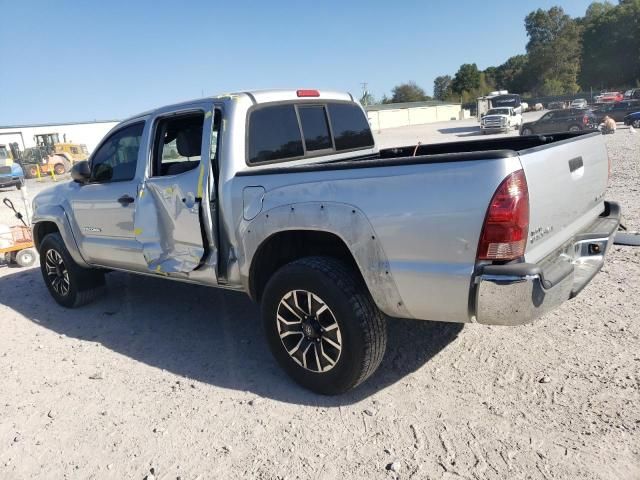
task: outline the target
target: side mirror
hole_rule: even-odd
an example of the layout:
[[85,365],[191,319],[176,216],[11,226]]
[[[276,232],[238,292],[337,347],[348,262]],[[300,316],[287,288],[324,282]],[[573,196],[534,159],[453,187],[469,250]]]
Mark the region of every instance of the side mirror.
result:
[[90,170],[88,162],[86,161],[81,161],[74,164],[71,169],[70,173],[73,180],[74,181],[81,184],[87,183],[90,177]]

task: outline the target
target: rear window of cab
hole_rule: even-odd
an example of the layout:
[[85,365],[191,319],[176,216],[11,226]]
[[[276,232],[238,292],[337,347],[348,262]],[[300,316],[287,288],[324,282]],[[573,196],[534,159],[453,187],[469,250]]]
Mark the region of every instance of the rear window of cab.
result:
[[298,102],[272,105],[260,106],[250,112],[248,123],[248,154],[247,163],[251,165],[280,162],[359,149],[372,148],[374,143],[367,118],[361,108],[352,103],[324,102],[302,103]]

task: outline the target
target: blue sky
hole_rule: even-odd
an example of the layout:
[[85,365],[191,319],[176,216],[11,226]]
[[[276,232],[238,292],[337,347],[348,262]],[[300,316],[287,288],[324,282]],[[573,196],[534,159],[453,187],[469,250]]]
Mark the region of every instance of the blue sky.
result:
[[430,93],[435,75],[453,74],[462,63],[476,62],[481,69],[500,64],[511,55],[523,53],[527,39],[523,19],[530,10],[560,5],[572,16],[583,15],[590,1],[576,0],[539,0],[535,2],[507,0],[401,1],[285,1],[251,2],[240,0],[231,2],[158,0],[64,1],[0,0],[3,21],[0,30],[0,55],[3,67],[0,77],[0,125],[124,118],[140,111],[176,101],[243,89],[305,87],[345,90],[359,96],[362,81],[377,98],[399,83],[413,79]]

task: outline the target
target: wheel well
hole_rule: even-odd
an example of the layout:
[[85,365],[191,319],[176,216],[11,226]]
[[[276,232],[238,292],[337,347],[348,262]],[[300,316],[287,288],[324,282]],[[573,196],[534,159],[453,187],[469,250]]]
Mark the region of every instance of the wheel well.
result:
[[35,246],[38,251],[41,243],[45,236],[50,233],[54,233],[59,232],[58,226],[54,222],[48,221],[37,223],[34,227],[34,242]]
[[286,264],[301,258],[309,256],[329,256],[340,260],[353,269],[364,283],[360,270],[350,250],[341,238],[331,233],[319,231],[296,230],[275,233],[269,237],[260,245],[253,258],[250,269],[249,278],[249,293],[254,300],[259,301],[265,286],[272,275],[280,268]]

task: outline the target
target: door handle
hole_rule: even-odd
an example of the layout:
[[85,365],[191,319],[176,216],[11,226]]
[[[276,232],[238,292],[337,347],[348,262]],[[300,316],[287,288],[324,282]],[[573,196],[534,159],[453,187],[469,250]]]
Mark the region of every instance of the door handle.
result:
[[122,206],[126,206],[134,202],[135,200],[134,198],[126,194],[122,196],[117,200]]

